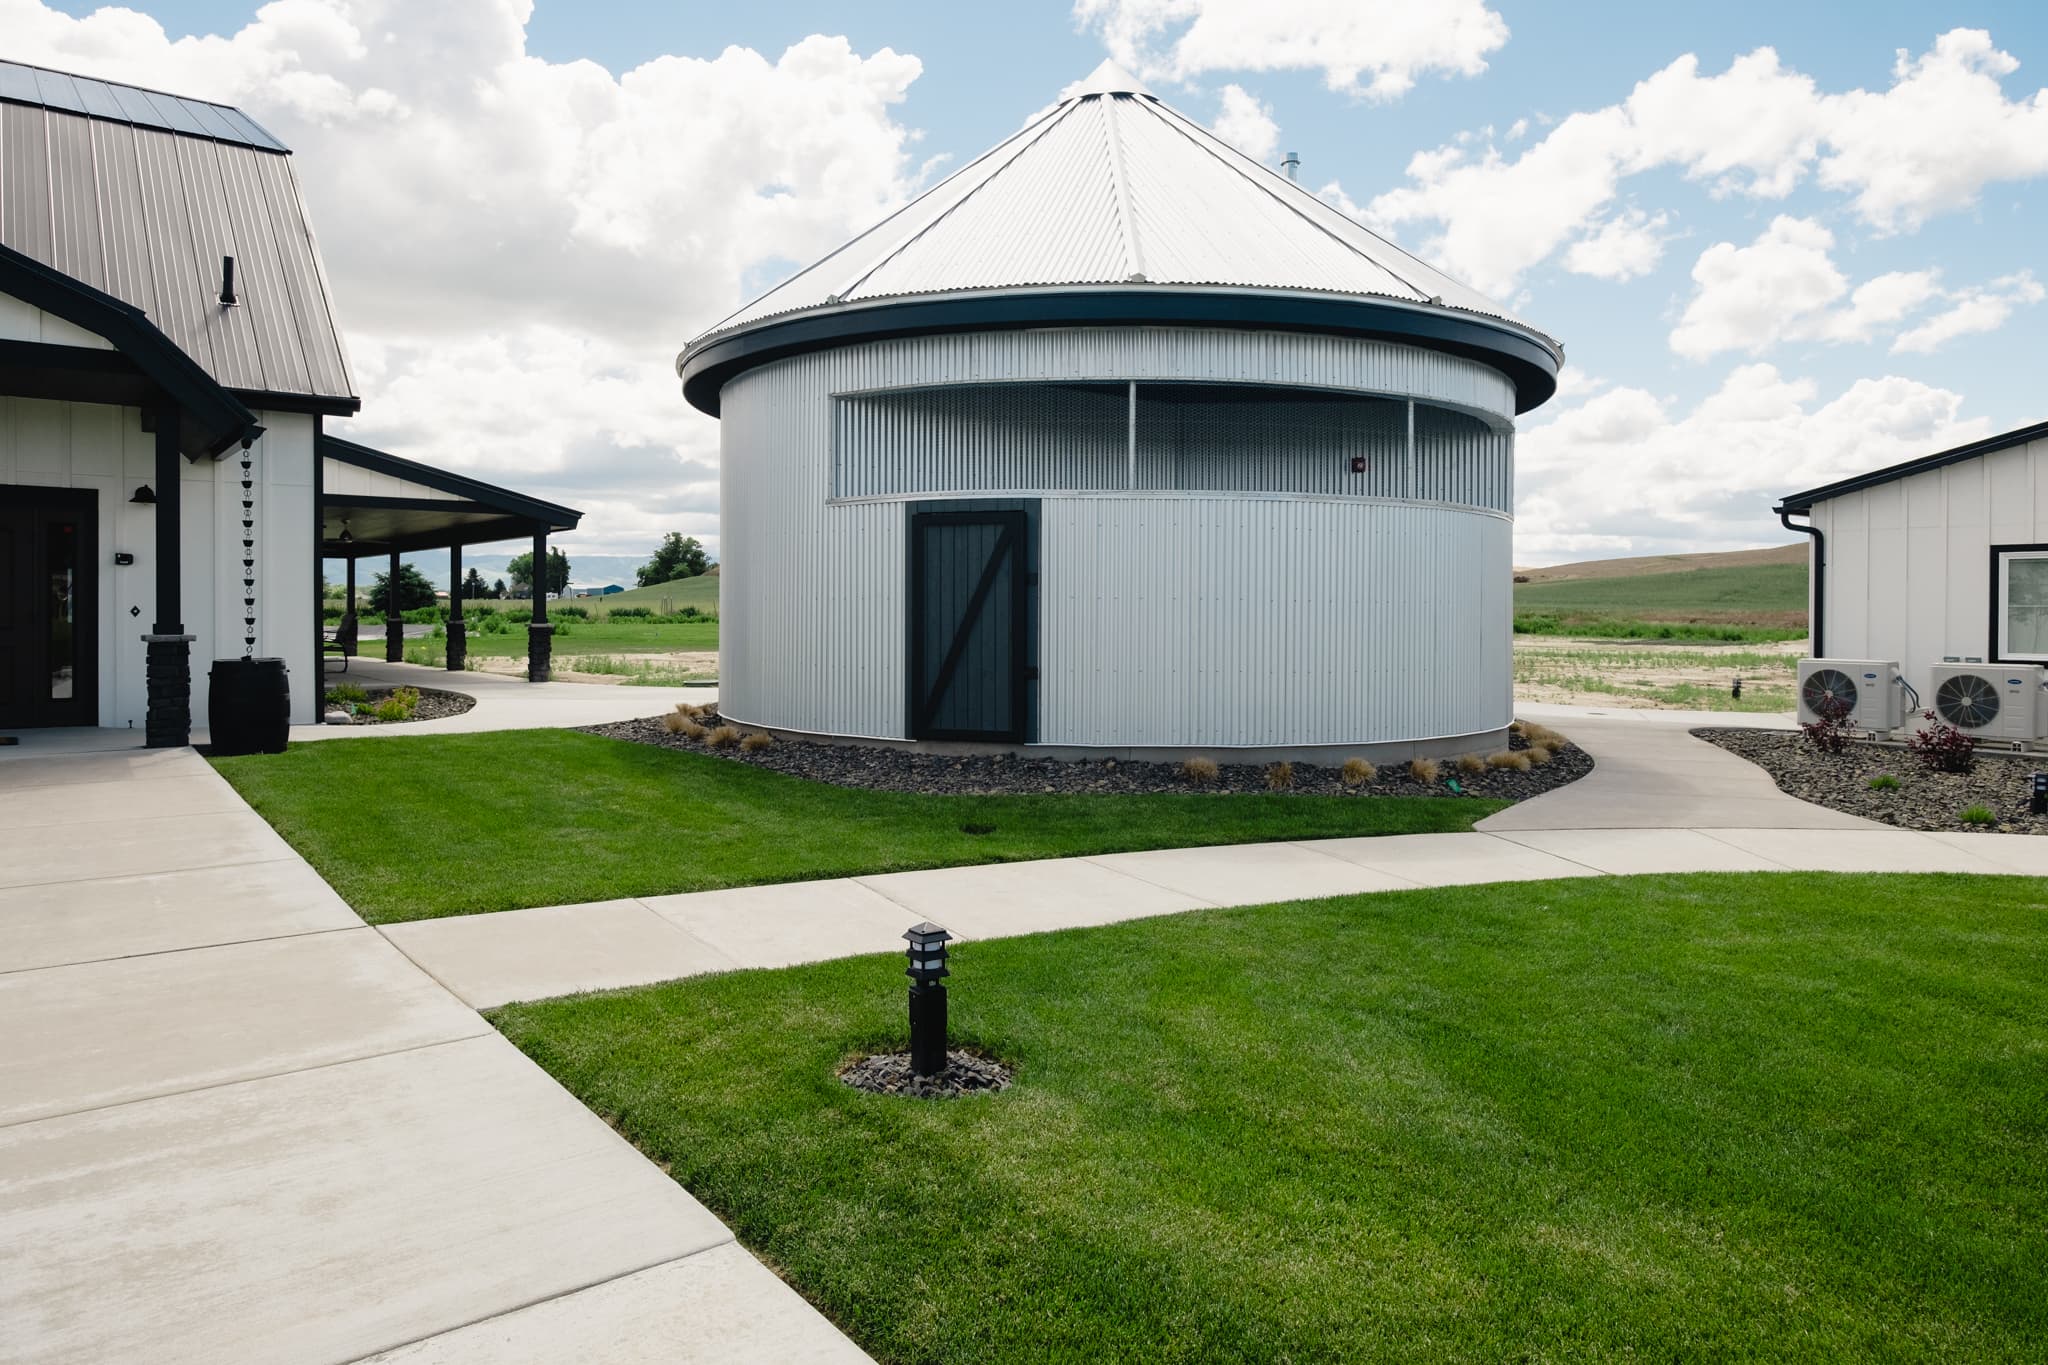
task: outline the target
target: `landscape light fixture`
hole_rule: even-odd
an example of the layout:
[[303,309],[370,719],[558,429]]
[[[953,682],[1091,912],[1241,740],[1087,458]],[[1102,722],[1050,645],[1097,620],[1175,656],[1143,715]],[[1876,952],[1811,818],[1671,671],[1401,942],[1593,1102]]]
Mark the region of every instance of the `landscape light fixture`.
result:
[[136,489],[130,499],[131,504],[150,505],[156,504],[157,498],[152,488],[147,484],[143,484]]
[[2035,772],[2031,776],[2030,812],[2035,815],[2048,814],[2048,772]]
[[912,1070],[918,1076],[932,1076],[944,1071],[947,1059],[947,997],[943,979],[948,975],[946,943],[953,937],[947,930],[927,921],[910,928],[903,935],[909,945],[906,951],[909,962],[906,974],[912,979],[909,995]]
[[348,521],[345,517],[343,528],[338,538],[338,543],[345,545],[352,544],[354,539],[350,530]]

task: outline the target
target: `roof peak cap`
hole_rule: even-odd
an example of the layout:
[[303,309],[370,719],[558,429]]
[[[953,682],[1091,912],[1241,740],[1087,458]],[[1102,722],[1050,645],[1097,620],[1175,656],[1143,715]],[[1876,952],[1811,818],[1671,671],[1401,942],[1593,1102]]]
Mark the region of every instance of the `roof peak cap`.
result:
[[1122,67],[1113,59],[1105,59],[1087,76],[1070,84],[1061,92],[1060,102],[1081,98],[1118,94],[1126,94],[1150,96],[1154,94],[1145,84]]

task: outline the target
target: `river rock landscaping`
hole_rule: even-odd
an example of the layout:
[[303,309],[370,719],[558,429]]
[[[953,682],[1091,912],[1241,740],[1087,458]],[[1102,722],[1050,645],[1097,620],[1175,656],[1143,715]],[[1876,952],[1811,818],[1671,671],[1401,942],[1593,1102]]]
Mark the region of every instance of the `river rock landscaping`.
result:
[[[1294,762],[1283,779],[1266,763],[1216,763],[1213,778],[1195,782],[1179,763],[1113,759],[1067,760],[1012,755],[918,752],[892,747],[780,739],[751,749],[735,743],[715,747],[707,741],[724,722],[710,707],[696,720],[705,737],[670,731],[659,716],[586,728],[586,733],[719,757],[841,787],[920,794],[973,795],[1068,793],[1123,794],[1158,793],[1474,797],[1520,802],[1582,778],[1594,768],[1591,756],[1568,742],[1546,763],[1522,772],[1512,767],[1487,767],[1475,772],[1460,771],[1453,759],[1440,760],[1437,780],[1424,782],[1404,763],[1381,766],[1370,780],[1347,784],[1342,766]],[[1528,740],[1519,733],[1511,735],[1511,753],[1527,752]]]
[[435,689],[404,687],[377,687],[365,689],[351,686],[329,688],[324,701],[328,724],[373,725],[410,723],[443,718],[463,714],[475,706],[475,699],[465,694]]
[[[2048,769],[2048,757],[1977,750],[1974,768],[1965,774],[1929,770],[1903,747],[1856,740],[1837,756],[1820,751],[1797,732],[1747,729],[1698,729],[1691,733],[1762,767],[1782,791],[1802,800],[1904,829],[2048,834],[2048,818],[2028,813],[2031,773]],[[1961,813],[1973,808],[1990,810],[1993,820],[1967,823]]]
[[1000,1063],[957,1048],[948,1052],[946,1066],[934,1076],[918,1076],[913,1069],[910,1053],[902,1052],[861,1057],[838,1072],[841,1080],[851,1087],[876,1094],[901,1095],[916,1098],[955,1098],[970,1094],[998,1092],[1008,1087],[1012,1079],[1011,1070]]

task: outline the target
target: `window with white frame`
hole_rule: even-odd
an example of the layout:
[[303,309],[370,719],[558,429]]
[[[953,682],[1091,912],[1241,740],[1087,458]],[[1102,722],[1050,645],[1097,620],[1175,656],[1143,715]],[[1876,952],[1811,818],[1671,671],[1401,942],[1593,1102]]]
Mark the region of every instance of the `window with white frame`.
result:
[[2048,545],[1997,548],[1994,561],[1994,590],[1996,600],[1994,658],[2011,661],[2048,661]]

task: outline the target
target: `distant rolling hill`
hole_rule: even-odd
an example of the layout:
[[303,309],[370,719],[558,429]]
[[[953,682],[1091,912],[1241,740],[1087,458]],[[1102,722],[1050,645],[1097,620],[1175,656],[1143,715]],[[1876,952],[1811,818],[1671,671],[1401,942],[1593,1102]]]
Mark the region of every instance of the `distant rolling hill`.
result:
[[1623,624],[1699,628],[1679,635],[1706,638],[1725,633],[1736,638],[1768,638],[1802,631],[1806,628],[1807,546],[1800,544],[1759,550],[1618,559],[1518,570],[1514,591],[1518,630],[1525,632],[1654,635],[1655,631],[1620,630]]
[[594,600],[607,610],[614,610],[620,607],[646,607],[659,611],[665,599],[678,611],[687,606],[693,606],[700,612],[716,614],[719,598],[719,577],[715,572],[642,588],[635,588]]

